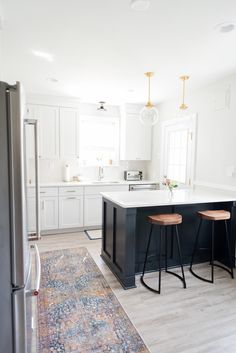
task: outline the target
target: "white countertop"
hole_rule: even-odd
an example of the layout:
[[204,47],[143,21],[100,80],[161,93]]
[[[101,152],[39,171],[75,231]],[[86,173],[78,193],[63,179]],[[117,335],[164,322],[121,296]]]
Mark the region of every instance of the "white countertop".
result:
[[[133,181],[127,181],[123,180],[115,181],[108,181],[104,180],[100,181],[91,181],[87,180],[89,181],[81,181],[61,182],[54,182],[44,183],[40,183],[40,187],[63,187],[70,186],[68,187],[75,186],[101,186],[112,185],[116,186],[121,185],[140,184],[155,184],[159,182],[151,180]],[[28,187],[34,187],[34,184],[28,184]]]
[[111,201],[124,208],[150,207],[155,206],[175,205],[188,204],[206,203],[219,202],[228,202],[236,200],[236,192],[228,192],[219,190],[207,189],[202,190],[194,189],[184,189],[178,190],[178,189],[173,191],[173,195],[171,198],[170,192],[167,190],[141,191],[123,192],[105,192],[101,193],[103,197]]

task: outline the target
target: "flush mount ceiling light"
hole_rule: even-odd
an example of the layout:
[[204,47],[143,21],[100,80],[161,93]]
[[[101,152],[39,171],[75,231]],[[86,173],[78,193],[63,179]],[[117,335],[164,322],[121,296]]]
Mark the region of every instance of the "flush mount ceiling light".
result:
[[144,11],[148,9],[150,5],[150,1],[148,0],[131,0],[130,5],[131,9],[135,10],[136,11]]
[[217,30],[221,33],[225,34],[231,32],[235,29],[235,24],[230,22],[226,22],[218,24],[215,28]]
[[157,123],[158,119],[158,111],[153,104],[150,99],[150,80],[154,75],[154,73],[152,72],[146,72],[145,75],[147,76],[148,80],[148,101],[147,103],[140,112],[140,122],[146,125],[154,125]]
[[99,108],[98,106],[97,110],[102,111],[107,111],[107,110],[104,106],[105,103],[106,105],[106,102],[102,101],[99,102]]
[[49,53],[35,50],[32,50],[33,55],[34,55],[43,59],[49,62],[52,62],[54,59],[53,55]]
[[190,76],[183,75],[185,76],[181,76],[180,79],[183,83],[183,88],[182,99],[182,103],[179,108],[182,110],[184,110],[188,108],[188,107],[185,103],[185,84],[187,79],[188,81],[189,77]]

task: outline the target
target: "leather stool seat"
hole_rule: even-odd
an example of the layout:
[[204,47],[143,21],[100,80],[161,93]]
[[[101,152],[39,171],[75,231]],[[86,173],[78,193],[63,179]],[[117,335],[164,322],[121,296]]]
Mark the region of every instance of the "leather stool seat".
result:
[[204,211],[200,211],[196,213],[203,219],[215,221],[223,220],[227,220],[230,219],[230,212],[223,210],[208,210]]
[[148,216],[148,221],[153,224],[166,226],[169,225],[174,225],[181,224],[182,222],[182,216],[178,214],[157,214],[159,215],[154,215]]

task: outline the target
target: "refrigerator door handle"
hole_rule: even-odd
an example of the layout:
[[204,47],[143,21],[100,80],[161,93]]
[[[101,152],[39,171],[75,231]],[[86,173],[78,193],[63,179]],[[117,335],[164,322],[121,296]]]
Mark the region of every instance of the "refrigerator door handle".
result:
[[34,288],[27,290],[27,294],[30,294],[32,296],[37,296],[39,293],[40,286],[41,274],[41,263],[40,256],[38,248],[36,244],[32,245],[31,246],[32,250],[33,248],[35,249],[36,257],[36,279]]
[[31,241],[39,240],[41,239],[40,220],[40,198],[39,177],[39,167],[38,138],[38,121],[35,119],[25,119],[25,124],[32,125],[33,125],[34,129],[34,134],[35,154],[35,191],[36,195],[35,199],[36,205],[36,233],[32,233],[28,235],[28,240]]

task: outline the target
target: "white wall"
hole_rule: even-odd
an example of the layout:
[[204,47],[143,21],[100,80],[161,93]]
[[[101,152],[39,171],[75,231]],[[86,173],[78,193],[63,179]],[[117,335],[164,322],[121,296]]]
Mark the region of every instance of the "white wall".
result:
[[[185,101],[190,108],[184,114],[190,114],[197,113],[197,133],[196,156],[195,183],[199,184],[232,189],[236,189],[236,73],[210,85],[189,93]],[[153,130],[152,162],[148,165],[148,176],[151,178],[162,178],[160,171],[161,122],[178,117],[178,108],[180,103],[176,98],[161,104],[159,108],[160,112],[160,120]],[[191,84],[189,80],[188,88]]]

